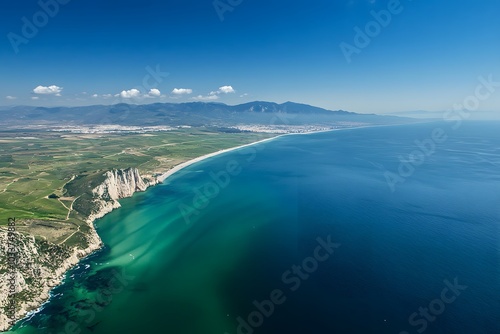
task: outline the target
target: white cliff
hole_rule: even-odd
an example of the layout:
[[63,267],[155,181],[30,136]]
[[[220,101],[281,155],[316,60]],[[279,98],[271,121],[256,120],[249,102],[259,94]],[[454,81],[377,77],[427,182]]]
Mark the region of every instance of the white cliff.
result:
[[105,178],[104,182],[92,190],[94,211],[87,217],[87,222],[91,223],[97,219],[101,218],[113,210],[120,207],[118,200],[124,198],[131,197],[135,192],[144,191],[149,187],[159,183],[158,179],[150,178],[142,178],[137,168],[129,168],[127,169],[122,169],[109,171],[104,174]]

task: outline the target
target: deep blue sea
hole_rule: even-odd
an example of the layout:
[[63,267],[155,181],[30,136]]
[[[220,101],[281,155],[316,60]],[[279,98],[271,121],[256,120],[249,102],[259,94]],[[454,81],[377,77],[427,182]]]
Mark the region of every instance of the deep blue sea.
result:
[[122,201],[122,207],[95,223],[106,247],[69,272],[65,283],[54,291],[55,295],[43,310],[17,328],[16,333],[95,333],[256,334],[415,333],[458,334],[500,333],[500,122],[465,122],[455,129],[452,123],[436,122],[424,124],[353,129],[306,135],[293,135],[221,155],[191,166],[174,175],[161,185]]

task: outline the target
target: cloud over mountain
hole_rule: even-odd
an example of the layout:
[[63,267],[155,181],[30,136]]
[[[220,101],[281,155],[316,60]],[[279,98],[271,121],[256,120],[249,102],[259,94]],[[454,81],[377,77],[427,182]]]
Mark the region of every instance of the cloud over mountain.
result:
[[47,86],[42,86],[40,85],[33,89],[33,92],[36,94],[47,95],[53,95],[60,96],[61,91],[62,93],[63,88],[55,85]]

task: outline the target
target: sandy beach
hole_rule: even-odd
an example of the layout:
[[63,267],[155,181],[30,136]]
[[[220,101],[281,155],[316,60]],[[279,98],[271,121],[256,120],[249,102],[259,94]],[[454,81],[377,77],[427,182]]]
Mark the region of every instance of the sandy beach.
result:
[[[276,136],[251,143],[218,151],[195,158],[180,164],[174,167],[173,168],[157,177],[158,182],[162,183],[169,177],[181,170],[191,165],[209,158],[213,157],[229,152],[243,148],[274,140],[278,138],[286,136],[299,135],[307,135],[328,132],[357,128],[363,128],[361,127],[351,127],[353,128],[332,129],[319,131],[315,131],[300,133],[289,133],[276,135]],[[370,127],[369,125],[365,127]]]
[[190,160],[180,164],[174,167],[167,172],[157,177],[158,182],[162,183],[169,177],[181,170],[191,165],[209,158],[213,157],[229,152],[243,148],[266,142],[277,139],[288,134],[283,134],[285,135],[280,135],[255,142],[235,147],[222,150],[201,156]]

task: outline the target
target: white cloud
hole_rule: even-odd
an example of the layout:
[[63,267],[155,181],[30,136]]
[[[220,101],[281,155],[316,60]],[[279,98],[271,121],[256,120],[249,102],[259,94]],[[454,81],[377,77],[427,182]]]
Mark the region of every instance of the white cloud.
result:
[[241,98],[245,97],[249,95],[248,93],[243,93],[245,94],[240,95],[240,99]]
[[6,96],[5,98],[8,100],[13,100],[17,99],[17,97],[11,96]]
[[36,94],[48,95],[52,95],[61,96],[60,92],[61,93],[63,89],[62,87],[59,87],[55,85],[50,85],[52,86],[38,86],[32,91]]
[[114,96],[111,94],[103,94],[102,97],[105,98],[110,98]]
[[230,93],[235,93],[235,91],[232,86],[223,86],[219,88],[218,92],[221,93],[227,94]]
[[202,101],[208,101],[220,99],[218,95],[211,95],[205,96],[199,95],[195,97],[193,97],[193,100]]
[[192,94],[193,90],[192,89],[180,88],[175,88],[174,90],[173,88],[172,94],[178,95],[182,95],[187,94],[187,95]]
[[92,96],[93,98],[97,98],[100,96],[97,94],[93,94]]
[[139,98],[141,94],[139,90],[135,89],[131,89],[129,90],[123,91],[118,95],[122,98],[126,99]]
[[39,100],[39,97],[35,96],[30,98],[33,100]]
[[160,97],[161,95],[161,94],[160,90],[156,89],[155,90],[154,88],[150,90],[148,94],[151,97]]
[[219,99],[221,94],[224,94],[235,93],[235,91],[232,86],[222,86],[216,91],[212,91],[207,95],[206,96],[200,95],[197,96],[192,98],[193,100],[204,101],[217,100]]

